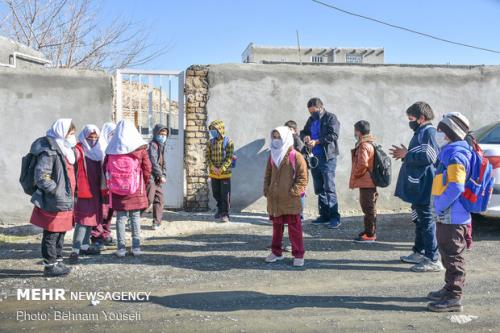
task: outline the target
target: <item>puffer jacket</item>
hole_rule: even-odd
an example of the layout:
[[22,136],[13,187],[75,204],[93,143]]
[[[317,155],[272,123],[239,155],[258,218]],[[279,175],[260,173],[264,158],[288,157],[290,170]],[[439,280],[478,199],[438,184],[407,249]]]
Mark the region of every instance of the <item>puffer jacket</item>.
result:
[[436,175],[433,181],[432,192],[433,209],[434,217],[437,223],[452,224],[469,224],[471,221],[471,215],[462,205],[459,199],[465,189],[465,183],[470,175],[470,161],[472,156],[472,152],[470,147],[466,141],[457,141],[446,145],[442,148],[439,157],[439,164],[437,168]]
[[375,153],[373,144],[374,140],[373,136],[369,135],[365,135],[356,144],[355,149],[351,150],[352,161],[352,165],[349,185],[350,189],[359,188],[376,188],[371,176],[372,169],[373,171],[374,157]]
[[[208,127],[213,127],[217,130],[219,134],[218,138],[210,140],[208,141],[206,156],[209,169],[209,177],[215,179],[226,179],[231,178],[232,174],[231,168],[234,151],[234,145],[233,141],[228,139],[225,151],[224,148],[225,126],[222,120],[215,120]],[[219,175],[214,172],[215,168],[218,168],[222,171]]]
[[[75,193],[73,193],[66,166],[66,159],[54,139],[47,137],[41,137],[34,142],[31,147],[30,153],[38,157],[34,172],[34,180],[38,189],[32,194],[31,202],[37,207],[46,211],[51,212],[72,211],[74,204],[74,199]],[[77,165],[75,162],[75,179],[77,171]]]
[[264,195],[267,199],[267,208],[269,216],[276,217],[286,215],[295,215],[300,214],[302,210],[301,199],[302,192],[304,192],[308,182],[308,172],[307,165],[303,156],[298,152],[295,153],[296,159],[295,172],[289,160],[290,151],[294,148],[290,148],[282,161],[280,166],[278,167],[268,159],[264,180]]

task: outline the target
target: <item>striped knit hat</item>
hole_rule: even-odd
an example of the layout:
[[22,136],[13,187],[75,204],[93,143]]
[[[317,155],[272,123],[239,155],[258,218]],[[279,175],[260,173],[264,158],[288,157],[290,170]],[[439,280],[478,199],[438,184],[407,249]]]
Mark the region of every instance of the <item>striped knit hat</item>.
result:
[[444,115],[442,120],[439,123],[437,128],[444,132],[448,138],[454,142],[464,140],[470,130],[470,126],[469,121],[464,115],[459,112],[452,112]]

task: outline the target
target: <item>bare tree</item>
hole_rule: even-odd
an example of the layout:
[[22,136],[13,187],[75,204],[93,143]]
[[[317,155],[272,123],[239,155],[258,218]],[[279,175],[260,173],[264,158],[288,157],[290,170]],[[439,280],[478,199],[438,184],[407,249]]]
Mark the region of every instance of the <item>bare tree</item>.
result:
[[53,66],[59,67],[110,70],[130,66],[138,66],[144,64],[165,53],[168,45],[160,47],[151,41],[150,31],[142,24],[118,16],[110,19],[106,22],[99,17],[100,5],[94,0],[3,0],[4,6],[0,10],[0,32],[4,35],[43,53],[52,61]]

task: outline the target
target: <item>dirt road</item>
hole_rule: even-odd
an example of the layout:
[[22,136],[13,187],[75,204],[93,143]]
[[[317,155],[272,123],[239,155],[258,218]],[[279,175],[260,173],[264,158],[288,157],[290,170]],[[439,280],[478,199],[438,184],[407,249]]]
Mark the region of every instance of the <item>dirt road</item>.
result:
[[[264,264],[263,259],[269,252],[265,249],[270,243],[271,228],[263,215],[249,214],[234,216],[232,225],[212,225],[203,215],[189,216],[170,213],[165,217],[181,223],[194,223],[210,225],[200,233],[173,235],[166,224],[158,234],[144,226],[143,257],[114,258],[111,248],[98,257],[85,257],[67,278],[46,279],[41,274],[38,236],[4,238],[0,246],[0,297],[0,331],[11,332],[27,331],[48,332],[87,332],[92,331],[125,332],[443,332],[447,330],[457,332],[500,332],[500,222],[482,220],[474,226],[475,248],[467,254],[468,270],[464,314],[479,317],[464,325],[450,322],[450,314],[436,314],[425,311],[427,292],[442,287],[443,273],[411,273],[410,266],[399,262],[399,255],[410,253],[414,227],[407,215],[384,215],[379,218],[379,242],[375,244],[355,244],[351,240],[362,225],[359,217],[346,218],[338,231],[305,224],[306,265],[303,269],[292,268],[290,258],[279,264]],[[123,292],[151,292],[149,301],[103,301],[93,306],[89,300],[43,301],[17,300],[17,288],[63,288],[68,292],[84,291]],[[47,320],[22,320],[35,313],[46,314]],[[67,314],[67,320],[54,320],[55,312]],[[69,252],[70,237],[66,236],[66,244]]]

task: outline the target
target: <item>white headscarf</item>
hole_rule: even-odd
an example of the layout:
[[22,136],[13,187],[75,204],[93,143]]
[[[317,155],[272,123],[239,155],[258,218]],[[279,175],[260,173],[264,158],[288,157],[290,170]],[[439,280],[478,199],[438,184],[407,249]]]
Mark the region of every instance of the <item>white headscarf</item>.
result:
[[[294,142],[292,133],[288,126],[280,126],[271,131],[271,142],[270,146],[271,154],[272,161],[273,161],[277,168],[279,168],[282,161],[289,149],[289,148],[293,146]],[[273,132],[277,130],[281,138],[279,146],[273,145]]]
[[103,126],[97,143],[95,147],[97,149],[100,151],[101,160],[103,160],[105,156],[106,149],[109,143],[113,136],[116,126],[117,125],[112,122],[108,122],[103,125]]
[[117,124],[114,135],[106,149],[106,154],[117,155],[128,154],[147,144],[144,140],[139,132],[132,122],[128,120],[122,120]]
[[78,139],[82,146],[83,147],[85,156],[89,158],[94,161],[101,161],[103,158],[102,152],[97,148],[97,142],[92,148],[89,144],[87,140],[90,134],[95,133],[99,136],[100,132],[99,128],[94,125],[90,124],[85,126],[79,134]]
[[66,136],[71,126],[72,119],[64,118],[63,119],[59,119],[54,122],[51,127],[46,133],[47,136],[53,138],[56,142],[58,146],[70,164],[75,164],[75,155],[73,149],[66,144]]

